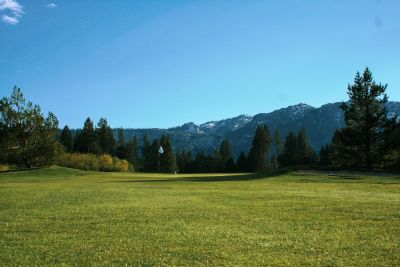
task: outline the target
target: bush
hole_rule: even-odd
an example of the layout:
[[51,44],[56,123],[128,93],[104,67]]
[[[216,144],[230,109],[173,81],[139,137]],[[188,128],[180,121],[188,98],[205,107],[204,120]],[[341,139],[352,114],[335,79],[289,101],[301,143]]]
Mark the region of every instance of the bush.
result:
[[9,166],[7,165],[0,164],[0,172],[4,171],[8,171],[9,170]]
[[79,169],[83,170],[100,171],[109,172],[113,171],[118,172],[123,172],[132,171],[133,167],[125,160],[121,160],[115,157],[106,154],[104,155],[85,154],[77,153],[64,153],[58,157],[57,164],[60,166]]

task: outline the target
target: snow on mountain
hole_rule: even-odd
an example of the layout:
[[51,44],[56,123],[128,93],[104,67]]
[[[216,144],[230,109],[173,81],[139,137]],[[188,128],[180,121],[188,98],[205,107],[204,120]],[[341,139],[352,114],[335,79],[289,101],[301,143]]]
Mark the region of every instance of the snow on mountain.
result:
[[208,132],[224,131],[228,131],[238,129],[242,127],[248,123],[252,120],[253,116],[247,115],[241,115],[236,117],[228,119],[217,121],[211,121],[200,125],[200,128]]

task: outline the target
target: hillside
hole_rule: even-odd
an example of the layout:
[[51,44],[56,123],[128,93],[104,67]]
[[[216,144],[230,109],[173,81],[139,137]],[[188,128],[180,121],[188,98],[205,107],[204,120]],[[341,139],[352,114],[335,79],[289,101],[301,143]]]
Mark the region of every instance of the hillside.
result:
[[[336,129],[343,127],[344,123],[343,115],[339,107],[339,103],[330,103],[317,108],[311,106],[306,104],[300,104],[284,108],[268,113],[261,113],[253,116],[247,115],[241,115],[236,117],[218,121],[211,121],[198,125],[192,122],[187,123],[181,126],[165,129],[151,128],[153,129],[125,129],[126,138],[129,139],[136,135],[141,140],[146,132],[150,139],[158,138],[163,134],[167,134],[171,136],[175,149],[183,149],[192,151],[195,153],[201,150],[210,153],[219,146],[223,138],[227,137],[233,145],[233,151],[235,156],[239,155],[240,151],[248,151],[256,127],[260,124],[267,124],[272,134],[275,129],[279,129],[283,138],[291,131],[299,131],[302,127],[306,128],[311,145],[317,150],[322,146],[329,143]],[[400,114],[400,102],[388,102],[387,107],[390,115]],[[117,133],[117,129],[115,129],[115,136]]]

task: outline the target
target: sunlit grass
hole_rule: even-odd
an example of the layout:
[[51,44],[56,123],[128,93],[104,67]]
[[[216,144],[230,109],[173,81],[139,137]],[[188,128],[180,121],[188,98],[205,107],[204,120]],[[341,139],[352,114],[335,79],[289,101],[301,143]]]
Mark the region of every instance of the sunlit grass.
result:
[[260,175],[176,175],[129,173],[100,173],[53,167],[39,170],[0,173],[0,265],[82,265],[275,265],[298,265],[379,266],[400,264],[400,177],[329,176],[322,174],[294,173],[278,176],[264,177]]

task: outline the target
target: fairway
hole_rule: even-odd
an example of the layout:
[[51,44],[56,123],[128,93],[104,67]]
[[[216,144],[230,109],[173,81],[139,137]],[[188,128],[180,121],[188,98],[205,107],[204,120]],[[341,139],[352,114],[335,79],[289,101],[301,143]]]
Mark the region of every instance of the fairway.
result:
[[131,173],[109,173],[89,172],[57,167],[35,170],[0,173],[0,266],[88,265],[230,265],[259,265],[386,266],[400,265],[400,177],[380,177],[353,175],[332,175],[296,172],[277,176],[266,176],[250,174],[234,175],[174,175]]

